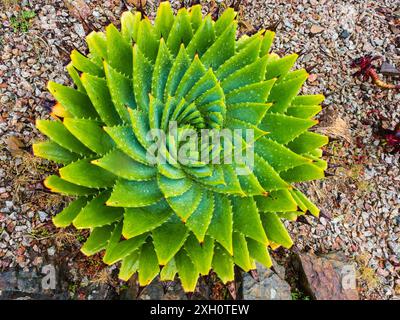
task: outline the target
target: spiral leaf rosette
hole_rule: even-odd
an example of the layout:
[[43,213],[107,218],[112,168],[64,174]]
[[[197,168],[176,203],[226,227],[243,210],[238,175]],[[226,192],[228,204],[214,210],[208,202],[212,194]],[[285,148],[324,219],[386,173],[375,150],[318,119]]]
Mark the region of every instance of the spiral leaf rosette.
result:
[[[79,229],[89,229],[91,234],[82,248],[83,254],[92,255],[104,250],[103,261],[108,264],[121,263],[119,277],[127,281],[136,271],[141,286],[145,286],[159,275],[162,281],[173,280],[178,273],[185,291],[194,291],[199,275],[207,275],[212,269],[224,283],[234,280],[234,265],[246,271],[254,269],[256,261],[270,268],[272,262],[267,248],[292,247],[292,241],[283,223],[306,213],[318,216],[319,210],[304,194],[294,187],[292,183],[323,178],[327,163],[321,159],[321,147],[327,143],[327,137],[307,130],[318,122],[312,118],[321,110],[322,95],[297,95],[308,76],[305,70],[291,70],[297,58],[296,54],[280,57],[270,51],[274,32],[262,30],[253,35],[236,38],[237,23],[235,10],[227,9],[216,22],[209,16],[203,17],[200,6],[180,9],[175,16],[168,2],[162,2],[153,23],[139,13],[125,12],[121,18],[121,32],[112,24],[103,32],[93,32],[86,37],[90,53],[86,56],[74,50],[67,69],[75,85],[75,89],[50,81],[48,88],[58,102],[51,111],[55,120],[37,120],[37,128],[50,139],[33,145],[35,154],[63,165],[58,174],[47,177],[44,184],[52,191],[77,198],[53,219],[56,226],[66,227],[72,224]],[[225,130],[244,133],[240,137],[241,147],[233,146],[231,152],[252,150],[252,164],[234,159],[229,163],[209,161],[193,157],[184,163],[175,153],[185,143],[180,139],[188,131],[198,137],[203,130]],[[154,130],[169,133],[173,122],[177,133],[167,137],[161,154],[168,157],[154,157],[150,162],[149,153],[156,139],[148,133]],[[204,153],[213,155],[225,152],[225,143],[218,145],[211,143]],[[198,142],[190,140],[189,150],[199,148]],[[252,132],[252,142],[247,139],[248,131]]]

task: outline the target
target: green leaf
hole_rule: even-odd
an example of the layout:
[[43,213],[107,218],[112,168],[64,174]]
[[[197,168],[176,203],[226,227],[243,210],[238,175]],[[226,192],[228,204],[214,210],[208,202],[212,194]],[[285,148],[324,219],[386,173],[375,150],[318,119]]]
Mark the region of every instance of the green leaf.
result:
[[146,286],[159,274],[160,270],[156,254],[153,246],[151,242],[146,242],[142,247],[139,260],[139,282],[140,286]]
[[267,30],[264,35],[263,37],[262,44],[260,50],[260,56],[263,56],[269,53],[271,47],[275,36],[275,32],[268,30]]
[[291,105],[294,106],[299,106],[299,105],[303,106],[307,105],[308,106],[320,105],[318,104],[322,103],[325,98],[322,94],[318,94],[314,95],[302,95],[296,96],[293,100]]
[[306,119],[314,117],[317,114],[323,109],[320,105],[311,106],[313,105],[297,105],[295,106],[289,106],[286,112],[287,115],[292,116],[299,118]]
[[183,289],[187,292],[194,292],[197,284],[199,272],[197,271],[196,267],[183,249],[175,256],[176,265]]
[[147,138],[149,138],[148,134],[150,130],[150,128],[148,118],[146,112],[141,110],[135,109],[136,110],[129,109],[129,113],[131,118],[131,122],[133,131],[137,139],[143,147],[147,149],[151,146],[151,141]]
[[106,153],[114,147],[114,143],[102,128],[100,122],[94,120],[82,119],[65,118],[63,123],[66,128],[80,141],[88,148],[94,152],[101,155]]
[[222,34],[218,37],[214,43],[203,55],[201,60],[204,65],[215,70],[220,66],[227,60],[234,55],[235,49],[235,40],[237,23],[233,22],[228,26]]
[[102,32],[95,32],[93,31],[86,37],[86,41],[88,45],[90,51],[90,55],[95,58],[94,61],[96,64],[98,61],[99,68],[101,65],[101,60],[103,59],[107,59],[107,42],[106,35]]
[[171,258],[178,252],[183,245],[188,235],[188,230],[182,222],[176,215],[172,215],[169,220],[153,231],[152,233],[154,248],[156,252],[158,259],[160,265],[166,265]]
[[270,256],[266,245],[256,241],[250,238],[247,238],[247,244],[250,256],[257,261],[264,265],[265,267],[270,268],[272,265],[272,261]]
[[33,152],[35,156],[41,157],[46,159],[51,160],[57,163],[66,164],[75,161],[79,159],[79,155],[68,150],[62,147],[58,144],[52,141],[46,141],[42,142],[33,144]]
[[186,176],[185,172],[181,169],[177,168],[178,167],[173,166],[167,162],[163,163],[164,162],[161,162],[157,164],[157,168],[159,172],[160,173],[164,176],[170,179],[181,179],[186,177]]
[[267,66],[267,69],[265,77],[268,81],[268,79],[277,78],[283,78],[289,71],[293,66],[297,60],[298,56],[297,54],[291,54],[273,61],[270,61]]
[[140,250],[138,250],[133,252],[127,256],[123,259],[120,267],[119,276],[118,274],[119,279],[123,280],[124,281],[128,281],[137,270],[138,270],[139,266],[139,258]]
[[90,159],[82,159],[68,165],[60,169],[59,171],[61,178],[69,182],[82,186],[92,188],[104,188],[111,187],[115,184],[116,176],[113,174],[101,168],[90,163]]
[[[223,165],[219,165],[219,166],[223,172],[224,176],[223,179],[224,183],[215,185],[214,184],[210,185],[211,188],[217,192],[220,193],[235,194],[244,195],[244,193],[240,185],[239,179],[238,179],[234,169],[230,165],[226,164],[221,164]],[[203,182],[207,179],[203,179],[202,182]]]
[[241,268],[246,272],[252,269],[254,269],[254,261],[250,258],[248,249],[246,239],[244,235],[238,232],[234,232],[233,235],[233,255],[235,264],[239,266]]
[[120,117],[125,123],[129,123],[129,115],[127,107],[134,109],[136,108],[136,103],[133,90],[133,85],[132,81],[121,73],[114,69],[106,62],[104,62],[104,67],[107,79],[107,83],[111,97],[113,103],[117,112]]
[[277,191],[272,191],[269,195],[265,196],[258,196],[254,198],[257,202],[257,206],[261,212],[276,212],[297,211],[297,203],[293,198],[288,190],[279,190]]
[[[219,86],[218,81],[215,76],[212,70],[210,69],[209,69],[206,74],[201,77],[192,87],[187,93],[185,97],[186,102],[191,103],[199,97],[205,92],[215,87],[215,86]],[[196,109],[197,111],[196,105],[193,105]]]
[[155,177],[158,171],[153,167],[147,166],[139,162],[137,162],[127,155],[117,149],[115,149],[101,158],[90,162],[110,172],[119,177],[129,180],[141,181],[145,180],[149,180]]
[[153,70],[153,66],[144,55],[136,44],[133,49],[133,84],[136,102],[139,109],[146,111],[148,110],[149,102],[149,96],[148,96],[151,91],[152,78]]
[[233,226],[234,230],[238,231],[251,238],[264,244],[268,244],[268,240],[265,233],[261,223],[260,216],[256,203],[253,198],[247,197],[249,198],[232,197],[233,213]]
[[269,96],[268,97],[268,102],[272,102],[274,103],[270,110],[272,112],[280,113],[284,113],[287,109],[296,95],[297,95],[301,88],[304,83],[308,77],[308,75],[304,70],[304,73],[296,78],[282,82],[277,84],[273,87]]
[[202,198],[200,203],[196,209],[188,219],[186,222],[186,227],[190,229],[194,234],[197,238],[199,242],[203,242],[205,235],[210,224],[213,216],[214,208],[214,197],[213,193],[209,191],[205,191],[202,195]]
[[121,123],[121,120],[113,104],[109,91],[106,79],[100,78],[84,73],[81,78],[83,84],[89,97],[93,104],[93,105],[100,117],[103,122],[110,126],[116,125]]
[[181,8],[178,12],[176,16],[169,34],[167,41],[167,45],[170,50],[174,56],[178,53],[181,42],[186,48],[193,36],[193,33],[190,21],[190,18],[186,8]]
[[81,81],[80,76],[77,70],[74,66],[72,62],[70,62],[67,66],[66,68],[69,74],[72,79],[78,90],[79,91],[83,93],[86,93],[86,91]]
[[215,247],[213,259],[212,263],[213,269],[217,274],[218,276],[222,281],[222,282],[226,284],[227,282],[235,280],[234,279],[234,264],[232,256],[222,247],[218,245],[215,246]]
[[179,196],[183,194],[191,188],[193,184],[191,180],[187,178],[177,179],[169,179],[169,178],[162,175],[158,175],[158,184],[160,189],[163,193],[165,198],[167,198]]
[[214,248],[214,240],[210,237],[208,235],[203,243],[199,243],[195,236],[192,233],[188,238],[185,243],[185,249],[192,262],[194,263],[196,271],[197,269],[201,275],[208,275],[211,268]]
[[89,228],[93,228],[111,224],[112,223],[121,219],[123,215],[123,208],[117,208],[107,207],[105,203],[109,196],[109,192],[106,191],[101,193],[87,204],[79,213],[73,221],[74,226],[79,229]]
[[146,149],[144,149],[135,136],[131,128],[127,126],[118,126],[114,127],[104,127],[104,129],[107,133],[112,139],[115,143],[118,148],[133,159],[143,164],[149,164],[148,160],[146,155],[147,153]]
[[268,113],[263,119],[258,128],[271,133],[267,137],[282,144],[286,144],[299,136],[303,133],[308,129],[319,122],[316,120],[302,119],[284,115],[280,114]]
[[121,19],[121,33],[124,40],[130,44],[131,44],[133,39],[136,43],[137,38],[137,34],[139,26],[141,19],[141,13],[136,11],[134,15],[131,11],[126,11],[122,14]]
[[175,93],[175,98],[179,99],[185,97],[193,86],[206,74],[206,70],[204,66],[197,55],[194,58],[192,63],[183,76],[179,84]]
[[150,95],[150,98],[148,120],[150,129],[154,129],[156,130],[160,129],[161,125],[161,119],[163,114],[164,108],[164,104],[159,100]]
[[71,54],[71,59],[74,67],[80,71],[86,73],[96,76],[100,77],[104,77],[104,70],[101,68],[96,64],[76,50],[73,50]]
[[170,209],[166,209],[162,212],[158,212],[154,210],[148,209],[145,207],[143,208],[126,208],[125,210],[123,230],[123,236],[128,239],[147,232],[153,230],[161,225],[170,218],[173,213]]
[[265,70],[266,69],[267,57],[265,56],[258,59],[254,62],[238,70],[227,77],[221,82],[222,87],[225,93],[228,93],[234,90],[254,83],[258,83],[264,80]]
[[291,150],[299,154],[302,154],[307,153],[313,150],[321,147],[327,144],[329,141],[328,137],[312,132],[305,132],[289,143],[288,146]]
[[319,216],[319,214],[320,210],[301,192],[298,190],[293,190],[293,191],[297,196],[300,200],[305,206],[310,213],[317,217]]
[[44,182],[44,185],[53,192],[61,193],[61,194],[73,196],[79,196],[90,195],[98,192],[98,190],[80,186],[69,182],[55,175],[51,175],[46,178]]
[[246,86],[232,91],[226,95],[226,103],[229,104],[248,102],[262,103],[266,102],[272,88],[273,88],[275,82],[275,78],[270,80],[252,84]]
[[166,2],[161,2],[157,10],[157,14],[155,20],[154,27],[157,32],[161,37],[162,38],[168,39],[169,34],[173,24],[175,18],[170,4],[168,1],[164,1]]
[[217,194],[214,194],[215,205],[214,206],[214,211],[211,222],[208,229],[207,234],[214,238],[218,242],[230,253],[233,254],[232,241],[233,223],[233,219],[232,206],[230,200],[225,196]]
[[268,110],[271,106],[271,104],[261,103],[248,103],[244,102],[246,103],[241,103],[231,104],[227,106],[227,117],[230,117],[246,122],[256,125],[258,125],[264,117]]
[[82,247],[81,250],[86,256],[90,256],[95,254],[100,251],[106,248],[109,240],[111,236],[113,229],[114,231],[115,226],[111,225],[105,225],[105,226],[94,228],[91,233],[89,237]]
[[111,196],[107,202],[107,205],[111,206],[122,207],[134,207],[132,208],[148,206],[155,203],[162,199],[163,195],[159,189],[156,179],[147,181],[130,181],[121,179],[117,181],[112,192]]
[[241,187],[245,194],[249,196],[260,195],[265,193],[265,191],[260,184],[256,177],[253,173],[251,173],[250,169],[246,167],[242,167],[242,169],[245,168],[248,172],[247,174],[239,175],[238,174],[238,178],[240,182]]
[[176,273],[178,272],[175,261],[175,259],[171,259],[162,269],[160,273],[160,281],[174,281]]
[[144,244],[148,235],[144,234],[139,236],[118,242],[108,246],[105,254],[103,258],[103,262],[109,265],[113,264],[121,260],[133,252],[134,252]]
[[181,45],[179,51],[171,68],[166,84],[164,96],[164,99],[170,96],[174,96],[177,88],[180,83],[182,78],[191,64],[191,62],[186,52],[184,45]]
[[257,154],[255,152],[254,157],[254,173],[261,186],[267,191],[271,191],[275,190],[286,189],[289,187],[289,184],[283,180],[270,164]]
[[279,218],[291,221],[296,221],[299,215],[304,215],[304,212],[298,211],[292,211],[290,212],[278,212],[277,214]]
[[84,197],[79,197],[79,198],[70,203],[69,205],[54,217],[52,219],[53,222],[56,227],[65,227],[69,226],[79,213],[82,209],[87,204],[88,200],[88,198]]
[[58,121],[42,120],[36,120],[36,127],[43,133],[51,139],[62,147],[70,151],[70,152],[74,152],[80,155],[92,155],[91,151],[84,145],[72,134],[68,130],[62,123]]
[[217,37],[223,34],[224,31],[234,23],[234,20],[236,16],[236,13],[233,8],[227,8],[223,13],[218,19],[215,24],[215,30]]
[[292,168],[280,173],[280,176],[286,181],[290,183],[295,182],[299,182],[312,180],[316,180],[324,178],[324,169],[321,168],[316,165],[309,163],[293,168]]
[[203,19],[202,12],[202,7],[199,3],[198,5],[194,5],[188,10],[190,10],[189,13],[191,21],[191,23],[193,31],[194,33],[199,28],[201,24]]
[[278,172],[282,171],[311,162],[312,161],[293,152],[289,149],[274,141],[263,137],[256,141],[255,146],[255,152],[265,160]]
[[223,80],[233,73],[239,70],[252,63],[257,59],[261,43],[261,37],[257,36],[250,42],[241,50],[237,52],[219,67],[216,72],[217,79]]
[[193,37],[190,42],[187,48],[187,52],[190,57],[194,57],[195,54],[197,54],[201,57],[204,53],[212,44],[215,40],[215,36],[211,16],[207,16],[201,23]]
[[291,238],[282,222],[276,213],[268,212],[270,213],[262,213],[261,215],[262,223],[268,238],[275,243],[279,244],[286,248],[290,248],[293,244]]
[[176,214],[181,218],[183,222],[186,222],[187,220],[196,209],[199,205],[201,200],[203,191],[198,184],[193,184],[188,190],[181,195],[173,197],[167,198],[167,201]]
[[137,42],[136,40],[137,45],[146,58],[150,60],[153,64],[156,59],[159,43],[158,35],[156,35],[154,28],[149,19],[146,16],[140,23],[137,36]]
[[155,64],[154,69],[152,81],[152,94],[156,99],[162,100],[164,96],[164,93],[169,74],[173,63],[172,57],[163,39],[161,39]]
[[107,63],[121,73],[131,78],[132,76],[132,48],[130,44],[126,42],[121,34],[113,24],[111,24],[106,27],[107,45]]

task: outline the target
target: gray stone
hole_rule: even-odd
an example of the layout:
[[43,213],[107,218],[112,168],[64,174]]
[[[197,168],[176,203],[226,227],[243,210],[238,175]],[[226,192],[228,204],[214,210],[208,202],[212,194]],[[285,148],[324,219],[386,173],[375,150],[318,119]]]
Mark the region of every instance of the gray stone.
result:
[[350,36],[350,32],[348,30],[344,29],[340,34],[340,37],[343,39],[345,39],[349,37]]
[[277,275],[284,281],[286,276],[285,267],[279,264],[271,257],[271,258],[273,265],[274,270]]
[[120,298],[122,300],[180,300],[186,300],[188,299],[179,281],[173,281],[166,283],[160,282],[158,278],[154,280],[139,293],[139,286],[136,280],[136,275],[129,280],[127,284],[127,288],[121,293]]
[[[257,269],[259,281],[256,281],[250,274],[246,273],[243,276],[243,300],[291,300],[291,289],[288,283],[281,278],[278,274],[269,269],[267,269],[261,265],[257,263]],[[278,264],[274,264],[274,268],[277,269]]]
[[38,211],[39,218],[41,222],[47,221],[46,220],[48,216],[47,213],[42,211]]
[[0,291],[15,290],[17,287],[17,273],[14,271],[8,271],[6,272],[0,272]]
[[343,254],[335,253],[318,256],[311,253],[301,253],[295,255],[293,266],[299,273],[300,286],[302,290],[317,300],[359,300],[356,282],[356,275],[355,264],[348,260]]
[[117,295],[115,291],[115,288],[108,284],[95,284],[93,283],[86,287],[84,291],[87,292],[87,299],[90,300],[115,300],[117,299]]
[[394,66],[389,63],[385,62],[383,62],[381,66],[380,71],[382,74],[391,75],[396,75],[394,76],[400,75],[400,70],[399,70]]

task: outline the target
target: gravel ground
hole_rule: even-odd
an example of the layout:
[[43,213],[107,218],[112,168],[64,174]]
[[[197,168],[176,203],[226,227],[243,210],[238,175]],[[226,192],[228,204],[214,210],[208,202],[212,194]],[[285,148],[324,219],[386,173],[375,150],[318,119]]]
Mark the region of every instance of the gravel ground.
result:
[[[326,97],[318,131],[326,133],[333,138],[326,150],[332,176],[323,181],[305,184],[304,188],[322,210],[323,215],[319,220],[308,218],[308,224],[288,223],[298,249],[320,253],[342,251],[357,262],[359,274],[358,282],[363,299],[395,299],[400,297],[400,192],[399,153],[391,155],[373,130],[374,125],[379,124],[392,129],[400,120],[399,93],[381,90],[370,83],[363,83],[353,77],[349,64],[352,59],[369,53],[381,55],[386,62],[400,67],[400,0],[368,0],[346,1],[322,0],[248,1],[242,7],[243,30],[250,24],[256,27],[265,27],[279,21],[274,49],[279,54],[301,52],[297,65],[311,69],[311,75],[303,93],[324,93]],[[17,266],[26,270],[34,266],[38,267],[52,260],[67,260],[72,281],[81,285],[93,280],[110,281],[105,268],[94,258],[86,260],[78,252],[79,242],[83,241],[86,234],[72,230],[60,231],[53,228],[49,219],[65,204],[66,199],[48,193],[41,184],[42,177],[57,169],[46,161],[33,158],[28,151],[33,141],[43,138],[34,127],[35,118],[47,118],[53,100],[45,88],[48,80],[70,83],[64,68],[69,61],[69,52],[75,47],[85,52],[84,35],[90,29],[101,29],[110,22],[116,22],[129,0],[90,1],[76,0],[72,1],[46,0],[23,1],[18,11],[12,0],[0,0],[0,21],[3,26],[0,31],[0,272]],[[14,17],[24,10],[33,10],[36,14],[28,23],[26,32],[22,32],[24,25],[16,26]],[[155,0],[148,3],[148,12],[154,12]],[[394,78],[384,78],[393,83]]]

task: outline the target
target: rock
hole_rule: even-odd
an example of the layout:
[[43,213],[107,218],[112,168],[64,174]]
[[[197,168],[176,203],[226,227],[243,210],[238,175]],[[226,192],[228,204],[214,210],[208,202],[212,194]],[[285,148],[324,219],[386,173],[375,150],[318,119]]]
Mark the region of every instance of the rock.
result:
[[[291,290],[289,284],[285,281],[276,273],[271,270],[266,268],[259,264],[257,264],[257,269],[259,281],[254,280],[252,276],[248,273],[244,273],[243,278],[243,300],[291,300]],[[273,265],[275,269],[280,268],[276,266],[278,265]]]
[[398,69],[394,66],[389,63],[385,62],[383,62],[381,66],[380,71],[382,74],[393,75],[398,76],[396,75],[400,75],[400,70]]
[[319,25],[315,25],[315,24],[311,26],[310,31],[313,34],[318,34],[324,31],[325,29]]
[[42,281],[44,276],[35,269],[24,271],[17,269],[13,269],[5,272],[0,272],[0,300],[19,300],[26,299],[43,300],[56,299],[65,300],[67,297],[66,293],[60,288],[56,290],[44,289]]
[[279,264],[271,257],[274,272],[283,280],[285,280],[286,274],[285,267]]
[[340,34],[340,36],[339,34],[340,38],[345,39],[349,37],[350,36],[350,32],[348,30],[344,29]]
[[308,78],[308,82],[309,82],[311,83],[316,81],[318,76],[315,74],[310,74]]
[[124,290],[120,296],[121,300],[178,300],[187,300],[187,296],[183,290],[179,281],[172,281],[167,284],[169,285],[164,284],[157,279],[156,279],[146,287],[143,290],[138,297],[139,288],[138,284],[134,276],[127,282],[127,289]]
[[354,263],[349,262],[345,256],[339,253],[317,256],[311,253],[296,254],[293,264],[299,273],[300,286],[302,290],[317,300],[359,300],[356,284],[356,272]]
[[[0,275],[0,292],[10,290],[15,290],[17,287],[17,275],[15,271],[8,271],[6,272],[1,272]],[[1,294],[0,296],[1,298]]]
[[46,221],[48,216],[46,212],[40,211],[38,211],[39,218],[41,222],[45,222]]
[[86,34],[84,29],[82,25],[83,24],[77,23],[75,24],[74,25],[74,29],[77,34],[81,37],[84,38]]
[[53,247],[51,247],[47,249],[47,252],[49,256],[54,256],[54,255],[56,251],[57,250]]
[[114,287],[106,283],[104,284],[97,284],[93,283],[88,286],[83,290],[88,300],[115,300],[119,297],[117,295]]

